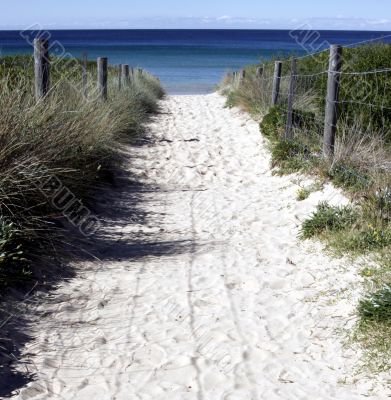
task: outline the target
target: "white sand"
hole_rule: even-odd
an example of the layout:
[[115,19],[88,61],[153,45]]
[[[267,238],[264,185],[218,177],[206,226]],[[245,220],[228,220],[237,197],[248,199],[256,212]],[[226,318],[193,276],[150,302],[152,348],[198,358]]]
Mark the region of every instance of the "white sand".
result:
[[[117,260],[115,244],[108,258],[81,267],[78,277],[58,288],[52,301],[41,306],[49,314],[33,330],[34,340],[25,349],[25,359],[33,363],[29,370],[37,373],[37,380],[15,397],[21,399],[210,400],[337,399],[386,398],[390,393],[380,384],[362,377],[358,382],[350,377],[358,356],[356,352],[342,349],[342,338],[335,330],[352,326],[359,287],[357,274],[359,267],[326,257],[317,243],[300,243],[297,237],[301,221],[314,210],[319,201],[326,200],[336,204],[347,202],[340,192],[329,186],[302,202],[296,200],[298,177],[272,177],[269,155],[256,123],[239,111],[224,108],[224,99],[216,94],[205,96],[185,96],[171,97],[161,103],[165,111],[150,125],[157,143],[133,149],[138,155],[129,167],[142,181],[159,186],[159,190],[143,194],[142,209],[150,216],[147,224],[135,224],[126,213],[110,229],[119,246]],[[131,242],[137,237],[147,238],[155,244],[132,246]],[[107,207],[117,207],[115,191]],[[131,198],[120,207],[134,207]],[[133,252],[143,253],[146,257],[133,258]]]

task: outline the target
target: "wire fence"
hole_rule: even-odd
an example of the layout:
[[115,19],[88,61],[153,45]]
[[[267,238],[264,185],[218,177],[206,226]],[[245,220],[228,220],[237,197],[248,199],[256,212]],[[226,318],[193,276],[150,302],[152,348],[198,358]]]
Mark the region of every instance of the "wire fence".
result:
[[128,65],[110,65],[107,57],[99,57],[96,62],[88,61],[86,52],[84,52],[82,60],[68,57],[68,52],[62,57],[53,56],[50,52],[49,40],[38,37],[34,41],[34,57],[26,56],[4,57],[0,58],[1,88],[3,92],[7,90],[14,91],[17,86],[23,81],[32,83],[35,99],[39,102],[55,92],[58,86],[65,84],[75,92],[80,93],[89,103],[100,99],[105,101],[110,93],[115,94],[136,85],[138,81],[145,78],[151,79],[152,75],[140,68],[134,68]]
[[[264,114],[273,106],[277,107],[284,120],[283,134],[287,140],[293,140],[305,150],[309,157],[328,158],[333,166],[344,156],[363,164],[367,164],[390,176],[391,168],[391,154],[390,150],[391,134],[391,70],[388,66],[384,57],[379,59],[378,52],[375,57],[371,54],[366,55],[366,51],[370,50],[370,46],[359,47],[365,43],[358,43],[346,46],[332,46],[332,48],[294,58],[295,63],[290,59],[266,63],[257,69],[255,74],[247,73],[233,73],[232,84],[235,92],[257,91],[256,100]],[[361,145],[373,149],[377,146],[383,150],[381,159],[365,160],[369,155],[357,150]],[[368,176],[350,168],[346,168],[346,173],[355,175],[358,180],[369,184]],[[378,38],[364,42],[371,43],[383,39]]]

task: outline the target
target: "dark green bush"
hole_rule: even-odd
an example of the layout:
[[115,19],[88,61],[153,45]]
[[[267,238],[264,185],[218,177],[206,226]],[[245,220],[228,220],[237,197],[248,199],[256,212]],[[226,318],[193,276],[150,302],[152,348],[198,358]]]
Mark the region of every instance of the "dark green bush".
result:
[[229,91],[228,95],[227,93],[227,98],[225,106],[229,108],[233,108],[236,104],[237,106],[236,97],[236,93],[232,91]]
[[379,250],[391,245],[391,233],[390,229],[381,226],[377,227],[371,225],[356,232],[350,237],[346,238],[345,242],[345,246],[348,250],[357,252],[374,251]]
[[[269,112],[264,117],[260,125],[261,134],[271,139],[278,139],[282,137],[286,128],[287,114],[286,110],[281,106],[278,105],[270,108]],[[303,129],[303,130],[316,132],[320,128],[316,122],[315,113],[297,109],[293,109],[293,119],[292,123],[294,128]]]
[[335,185],[344,189],[355,191],[359,191],[367,189],[371,186],[372,182],[371,178],[357,168],[354,168],[353,166],[341,164],[336,164],[329,172],[329,177]]
[[268,115],[265,115],[260,125],[260,129],[262,134],[268,138],[277,140],[281,137],[284,131],[286,124],[286,113],[281,106],[275,106],[269,109]]
[[271,145],[272,163],[272,167],[279,167],[278,174],[282,175],[302,171],[307,171],[316,164],[316,160],[311,155],[308,147],[294,140],[273,141]]
[[351,206],[335,207],[331,206],[326,203],[322,202],[318,206],[316,211],[312,215],[312,216],[303,223],[300,234],[301,238],[305,239],[309,239],[319,235],[327,231],[340,231],[354,224],[358,217],[357,213]]
[[299,143],[295,141],[291,140],[282,140],[272,145],[272,162],[273,166],[278,166],[281,161],[285,161],[289,159],[293,158],[300,154],[305,154],[309,151]]
[[[343,53],[343,71],[340,90],[340,98],[346,102],[341,109],[341,116],[352,123],[360,116],[363,125],[376,134],[380,134],[390,141],[391,137],[391,97],[383,94],[391,92],[391,73],[383,73],[356,75],[348,75],[351,73],[373,71],[388,68],[391,57],[391,44],[379,44],[366,45],[353,48],[344,48]],[[312,57],[305,58],[299,61],[299,74],[310,74],[327,70],[328,60],[328,52],[324,52]],[[327,73],[311,81],[311,87],[318,95],[318,105],[320,110],[324,110],[327,84]],[[302,90],[307,90],[311,88],[302,84]],[[372,104],[370,106],[364,103]]]
[[299,128],[308,131],[314,131],[314,132],[318,131],[319,127],[317,122],[316,121],[316,116],[314,112],[307,111],[303,110],[295,109],[293,111],[293,125],[295,128]]
[[385,322],[391,324],[391,287],[388,286],[370,295],[366,298],[360,301],[358,309],[360,317],[365,320],[380,322]]

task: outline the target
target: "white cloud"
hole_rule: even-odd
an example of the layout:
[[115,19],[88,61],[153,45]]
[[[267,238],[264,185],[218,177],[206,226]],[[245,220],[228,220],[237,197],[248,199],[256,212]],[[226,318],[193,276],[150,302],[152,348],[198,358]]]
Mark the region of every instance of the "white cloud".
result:
[[384,25],[391,24],[391,20],[386,19],[383,19],[379,20],[366,20],[366,23],[369,25]]
[[[307,20],[303,20],[295,18],[289,19],[268,19],[252,17],[253,18],[245,18],[226,15],[219,16],[205,16],[201,18],[192,17],[172,18],[161,17],[139,18],[108,20],[103,19],[94,21],[90,20],[72,20],[55,23],[41,23],[46,28],[52,28],[62,29],[71,28],[76,29],[80,28],[91,29],[95,28],[106,29],[113,28],[132,29],[147,28],[160,29],[180,28],[188,29],[207,28],[220,29],[218,28],[233,29],[294,29],[305,24],[311,29],[318,30],[324,29],[347,30],[391,30],[391,19],[386,18],[378,19],[350,18],[341,16],[326,18],[312,18]],[[22,29],[31,24],[14,25],[0,25],[0,29]]]
[[233,19],[232,17],[227,15],[222,15],[224,16],[217,17],[216,20],[219,21],[228,21]]

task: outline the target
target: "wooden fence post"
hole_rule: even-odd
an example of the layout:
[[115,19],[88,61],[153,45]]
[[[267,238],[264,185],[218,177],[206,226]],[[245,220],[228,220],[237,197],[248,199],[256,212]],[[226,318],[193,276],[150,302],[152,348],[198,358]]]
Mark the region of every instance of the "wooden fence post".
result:
[[262,77],[264,68],[263,66],[259,66],[261,67],[257,67],[256,74],[257,77],[260,78]]
[[274,77],[273,82],[272,101],[272,106],[276,105],[278,101],[280,89],[281,78],[282,66],[282,62],[280,61],[276,61],[275,64]]
[[100,96],[102,100],[107,100],[107,89],[108,67],[108,58],[104,57],[99,57],[97,61],[98,73],[98,89]]
[[50,88],[50,70],[49,47],[49,41],[46,39],[36,38],[34,41],[34,62],[35,84],[35,96],[37,101],[45,97],[48,92]]
[[125,87],[129,84],[129,65],[122,65],[121,68],[121,76],[122,86]]
[[49,50],[49,40],[45,40],[44,45],[45,52],[44,55],[45,66],[44,67],[44,80],[45,84],[44,86],[45,94],[49,92],[50,88],[50,78],[51,68]]
[[288,140],[292,140],[293,138],[292,126],[293,118],[293,106],[296,84],[297,62],[297,58],[292,58],[291,65],[291,69],[290,84],[288,98],[288,105],[287,122],[285,134],[285,139]]
[[246,76],[246,72],[244,69],[240,71],[239,74],[239,84],[240,86],[243,82]]
[[235,88],[238,89],[240,85],[241,79],[241,73],[240,71],[236,71],[235,74]]
[[88,59],[88,57],[87,52],[83,52],[82,74],[83,93],[85,98],[87,98],[88,94],[87,83],[88,85],[87,77]]
[[342,46],[338,45],[332,45],[330,48],[329,65],[327,91],[325,116],[324,133],[323,155],[328,158],[332,158],[334,156],[335,138],[339,113],[339,97],[340,75],[342,64]]
[[118,90],[121,91],[122,89],[122,64],[119,64],[118,69]]

